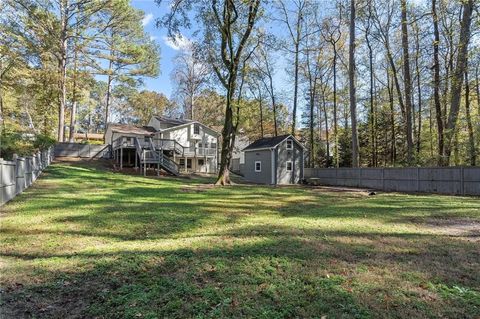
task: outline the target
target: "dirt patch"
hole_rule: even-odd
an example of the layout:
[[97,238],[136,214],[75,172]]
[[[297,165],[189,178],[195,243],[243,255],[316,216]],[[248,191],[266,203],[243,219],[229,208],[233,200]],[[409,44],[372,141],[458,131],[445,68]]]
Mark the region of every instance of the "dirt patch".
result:
[[312,192],[317,193],[334,193],[347,194],[358,197],[371,196],[378,194],[372,190],[356,188],[343,187],[321,186],[308,186],[308,188],[310,188]]
[[426,219],[424,223],[427,227],[432,228],[441,232],[452,236],[456,236],[471,237],[477,240],[480,240],[480,221],[475,219],[467,218],[448,218],[435,217]]

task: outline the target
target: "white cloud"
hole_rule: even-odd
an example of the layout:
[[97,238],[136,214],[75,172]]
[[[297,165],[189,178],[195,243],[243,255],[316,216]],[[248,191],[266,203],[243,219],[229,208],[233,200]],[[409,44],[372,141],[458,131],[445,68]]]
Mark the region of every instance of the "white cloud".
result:
[[142,20],[142,24],[144,27],[150,23],[153,19],[153,14],[151,13],[147,14],[146,14],[144,18]]
[[159,37],[155,36],[150,36],[150,40],[153,41],[154,41]]
[[170,37],[164,36],[163,39],[166,45],[173,49],[174,50],[187,50],[191,48],[192,42],[186,37],[181,34],[177,34],[174,39]]

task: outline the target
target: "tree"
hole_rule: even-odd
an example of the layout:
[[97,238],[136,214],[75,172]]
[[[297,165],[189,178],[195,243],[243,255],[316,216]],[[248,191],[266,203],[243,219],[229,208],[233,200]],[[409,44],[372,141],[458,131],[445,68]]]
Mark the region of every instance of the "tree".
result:
[[[273,48],[271,43],[263,43],[263,45],[259,46],[254,54],[254,62],[258,74],[258,78],[264,86],[265,90],[269,96],[271,101],[271,105],[273,112],[274,129],[273,132],[274,136],[278,136],[277,113],[276,92],[275,90],[273,76],[274,78],[275,68],[274,59],[271,52]],[[273,42],[271,38],[269,42]]]
[[[159,47],[145,33],[141,24],[143,12],[135,9],[127,2],[122,1],[110,2],[110,5],[102,10],[102,27],[104,30],[101,35],[95,42],[92,52],[99,60],[95,66],[97,72],[107,76],[107,89],[105,103],[105,115],[104,120],[105,126],[108,125],[113,85],[117,82],[133,85],[140,80],[142,76],[154,77],[158,75],[159,69]],[[104,68],[104,61],[108,66]]]
[[474,0],[465,0],[462,6],[463,15],[462,13],[461,24],[458,45],[458,52],[456,62],[456,66],[452,78],[452,82],[450,102],[450,110],[447,122],[445,128],[445,143],[444,166],[449,164],[452,148],[452,141],[456,128],[461,96],[461,91],[465,74],[468,48],[468,44],[470,40],[470,30],[474,5]]
[[359,156],[357,124],[356,96],[355,69],[355,14],[356,16],[355,0],[350,0],[350,30],[349,53],[349,81],[350,103],[351,122],[352,130],[352,167],[359,167]]
[[195,116],[195,110],[194,106],[196,97],[198,95],[208,82],[210,71],[207,64],[202,61],[198,58],[196,50],[192,42],[189,47],[178,54],[174,59],[175,67],[172,73],[172,78],[177,87],[177,96],[181,99],[184,106],[184,113],[185,117],[188,117],[193,120],[197,119]]
[[[222,132],[222,142],[220,170],[216,184],[221,185],[231,184],[229,173],[229,169],[238,125],[238,121],[234,121],[234,110],[235,106],[234,95],[237,88],[237,81],[246,46],[259,16],[260,0],[249,0],[238,3],[232,0],[226,0],[222,1],[212,0],[210,4],[196,3],[197,16],[202,17],[204,25],[204,38],[208,59],[219,81],[226,91],[225,121]],[[171,7],[172,11],[163,18],[163,25],[167,26],[171,36],[179,32],[179,26],[189,24],[187,12],[194,7],[195,1],[187,1],[175,0]]]
[[440,36],[439,32],[436,0],[432,0],[432,14],[434,34],[433,49],[433,61],[434,77],[433,81],[434,97],[434,101],[436,114],[436,118],[438,141],[438,165],[442,165],[443,163],[442,157],[444,152],[444,139],[443,120],[441,104],[440,97],[440,73],[439,50]]
[[404,81],[405,103],[406,129],[407,151],[407,163],[411,166],[413,159],[413,141],[412,118],[412,86],[410,68],[410,63],[408,39],[407,16],[407,7],[406,0],[401,0],[401,20],[402,40]]
[[[308,0],[300,0],[288,1],[282,0],[278,2],[278,11],[280,11],[280,16],[279,20],[287,27],[289,36],[293,49],[286,47],[286,51],[294,55],[293,73],[294,81],[293,87],[294,91],[293,102],[291,135],[296,135],[296,119],[298,104],[299,71],[299,61],[301,44],[309,32],[303,28],[306,24],[302,22],[305,19],[306,11],[313,8]],[[289,4],[294,5],[291,10]]]

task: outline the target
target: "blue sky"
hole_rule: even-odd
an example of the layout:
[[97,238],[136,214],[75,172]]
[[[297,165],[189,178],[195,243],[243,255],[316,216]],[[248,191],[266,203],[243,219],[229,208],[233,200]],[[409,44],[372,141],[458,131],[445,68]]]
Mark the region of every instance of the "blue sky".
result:
[[145,13],[145,17],[142,22],[144,26],[145,31],[149,34],[151,38],[159,44],[161,49],[160,74],[157,78],[149,78],[145,79],[145,87],[146,89],[163,93],[168,97],[170,97],[172,93],[172,85],[170,77],[173,66],[172,60],[179,51],[177,47],[167,39],[167,34],[166,30],[156,27],[156,20],[164,15],[167,11],[166,1],[160,6],[156,4],[153,0],[133,0],[132,4],[135,8],[143,10]]
[[[132,6],[145,12],[145,16],[143,23],[145,31],[160,45],[161,51],[160,69],[161,73],[157,78],[149,78],[145,79],[145,87],[146,89],[163,93],[170,98],[173,90],[170,75],[173,68],[173,59],[180,48],[167,39],[167,33],[165,29],[156,27],[156,19],[161,18],[168,10],[168,1],[163,1],[161,6],[157,5],[153,0],[132,0]],[[288,86],[289,79],[285,74],[283,63],[278,66],[275,76],[275,81],[279,88]],[[195,27],[195,23],[194,20],[192,24],[193,30],[182,30],[182,34],[187,36],[193,32]]]

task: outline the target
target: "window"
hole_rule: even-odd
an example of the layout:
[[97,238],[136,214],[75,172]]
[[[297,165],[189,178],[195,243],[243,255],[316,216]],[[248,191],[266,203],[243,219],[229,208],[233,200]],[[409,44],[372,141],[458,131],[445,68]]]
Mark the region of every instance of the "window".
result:
[[286,149],[288,150],[292,150],[293,148],[293,141],[289,139],[289,140],[286,141]]
[[200,134],[200,128],[199,124],[194,124],[194,134],[196,135]]
[[204,164],[204,159],[198,159],[198,164],[199,166],[203,166]]
[[216,148],[216,143],[210,143],[210,148]]
[[261,172],[261,161],[255,161],[255,172]]
[[288,171],[292,171],[293,168],[292,161],[287,161],[286,164],[286,170]]

